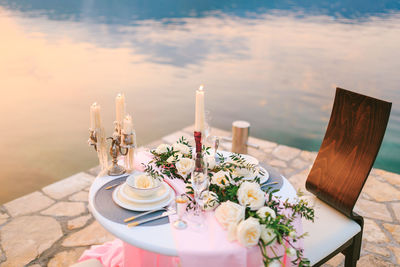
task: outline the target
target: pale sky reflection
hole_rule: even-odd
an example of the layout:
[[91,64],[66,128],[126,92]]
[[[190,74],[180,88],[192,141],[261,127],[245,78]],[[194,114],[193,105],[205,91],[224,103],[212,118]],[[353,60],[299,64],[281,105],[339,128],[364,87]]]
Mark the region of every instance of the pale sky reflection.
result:
[[[1,171],[1,179],[5,186],[0,190],[1,202],[37,189],[53,181],[96,165],[96,155],[85,145],[89,123],[89,105],[96,101],[101,104],[103,119],[110,132],[114,113],[113,100],[118,91],[124,91],[128,101],[128,112],[132,113],[138,133],[138,141],[143,144],[192,123],[194,116],[194,92],[200,83],[206,83],[207,107],[212,113],[212,125],[228,129],[234,119],[243,119],[252,122],[252,132],[255,136],[305,148],[317,149],[328,119],[336,85],[394,102],[392,116],[385,142],[396,149],[381,153],[381,157],[389,160],[399,153],[400,135],[399,89],[400,49],[400,15],[395,13],[383,18],[373,17],[361,22],[338,21],[326,16],[304,17],[300,18],[293,15],[265,14],[252,19],[229,16],[216,16],[175,19],[175,23],[147,20],[133,26],[125,26],[66,21],[54,21],[43,18],[27,18],[0,8],[0,59],[0,88],[2,95],[0,108],[2,131],[0,159],[5,167]],[[17,182],[19,187],[13,186]]]

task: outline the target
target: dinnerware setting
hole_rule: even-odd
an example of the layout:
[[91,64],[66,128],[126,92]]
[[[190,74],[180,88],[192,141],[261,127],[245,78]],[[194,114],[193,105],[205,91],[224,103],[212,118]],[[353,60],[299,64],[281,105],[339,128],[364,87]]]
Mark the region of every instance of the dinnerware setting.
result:
[[151,211],[164,208],[170,204],[174,200],[175,196],[174,192],[169,185],[164,182],[149,176],[142,172],[135,171],[134,173],[127,177],[126,181],[116,187],[112,195],[114,202],[121,207],[133,211]]

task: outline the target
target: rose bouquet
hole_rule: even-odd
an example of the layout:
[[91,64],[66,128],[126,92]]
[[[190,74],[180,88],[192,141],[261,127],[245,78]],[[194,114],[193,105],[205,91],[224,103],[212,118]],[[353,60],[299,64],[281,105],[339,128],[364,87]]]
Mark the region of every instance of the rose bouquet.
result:
[[[272,195],[275,191],[267,189],[265,192],[261,189],[260,180],[264,174],[262,168],[248,162],[239,154],[232,154],[227,158],[220,154],[210,156],[210,148],[202,147],[207,156],[210,184],[208,191],[203,192],[201,196],[203,210],[210,211],[215,210],[215,217],[220,224],[227,232],[227,237],[230,242],[236,241],[244,247],[259,245],[265,266],[282,266],[282,256],[275,252],[276,245],[283,246],[286,254],[291,260],[292,264],[299,266],[309,266],[309,261],[303,257],[303,251],[295,245],[305,234],[297,237],[293,223],[296,218],[303,217],[309,220],[314,220],[314,211],[305,200],[298,199],[293,203]],[[182,137],[173,146],[162,144],[152,151],[153,158],[146,167],[146,172],[155,177],[165,175],[173,179],[180,179],[185,182],[188,196],[194,193],[190,185],[190,176],[195,164],[192,158],[192,146]]]

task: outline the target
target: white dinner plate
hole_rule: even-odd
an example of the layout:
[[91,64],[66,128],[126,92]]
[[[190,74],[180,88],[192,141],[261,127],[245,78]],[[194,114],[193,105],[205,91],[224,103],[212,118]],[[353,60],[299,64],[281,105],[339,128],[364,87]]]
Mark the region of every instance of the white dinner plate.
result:
[[[250,164],[257,165],[255,166],[259,165],[259,161],[256,158],[246,154],[240,154],[246,161],[247,162]],[[225,159],[225,162],[233,162],[231,158],[229,156],[233,154],[232,152],[224,151],[217,151],[217,153],[222,154],[222,155]]]
[[122,197],[132,202],[143,204],[147,204],[154,203],[160,201],[164,199],[169,195],[171,190],[172,190],[165,182],[161,182],[161,185],[159,190],[152,196],[148,198],[139,196],[139,195],[134,192],[127,183],[123,183],[121,186],[120,193]]
[[136,211],[147,211],[164,207],[171,203],[171,202],[175,197],[175,193],[171,190],[170,189],[170,193],[166,198],[156,202],[152,203],[145,203],[147,204],[133,202],[126,199],[120,194],[121,185],[114,190],[112,197],[115,203],[121,207],[129,210]]
[[[260,176],[260,184],[266,183],[267,182],[269,178],[269,174],[267,170],[259,165],[259,161],[255,158],[249,155],[243,154],[240,155],[250,164],[252,164],[256,166],[256,168],[258,168],[264,172],[264,175]],[[232,152],[224,151],[220,151],[216,152],[223,155],[222,156],[225,158],[225,162],[233,162],[230,157],[230,155],[234,154]],[[254,176],[252,177],[244,177],[245,180],[249,180],[250,181],[254,179],[256,177]]]

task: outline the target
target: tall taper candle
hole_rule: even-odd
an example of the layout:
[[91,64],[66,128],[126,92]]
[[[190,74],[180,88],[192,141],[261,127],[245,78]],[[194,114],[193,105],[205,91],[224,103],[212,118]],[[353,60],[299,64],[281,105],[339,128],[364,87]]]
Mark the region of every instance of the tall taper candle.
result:
[[130,115],[126,115],[128,116],[125,116],[123,123],[123,130],[125,134],[131,134],[133,130],[133,128],[132,117]]
[[124,94],[119,93],[116,98],[115,100],[116,104],[116,120],[119,124],[122,127],[124,116],[125,118],[125,98]]
[[91,105],[90,110],[91,128],[93,130],[97,129],[101,127],[100,111],[100,107],[96,102]]
[[197,91],[196,89],[196,98],[195,117],[195,126],[194,130],[198,132],[202,132],[203,134],[205,127],[205,119],[204,100],[204,89],[203,91],[204,86],[202,84]]

